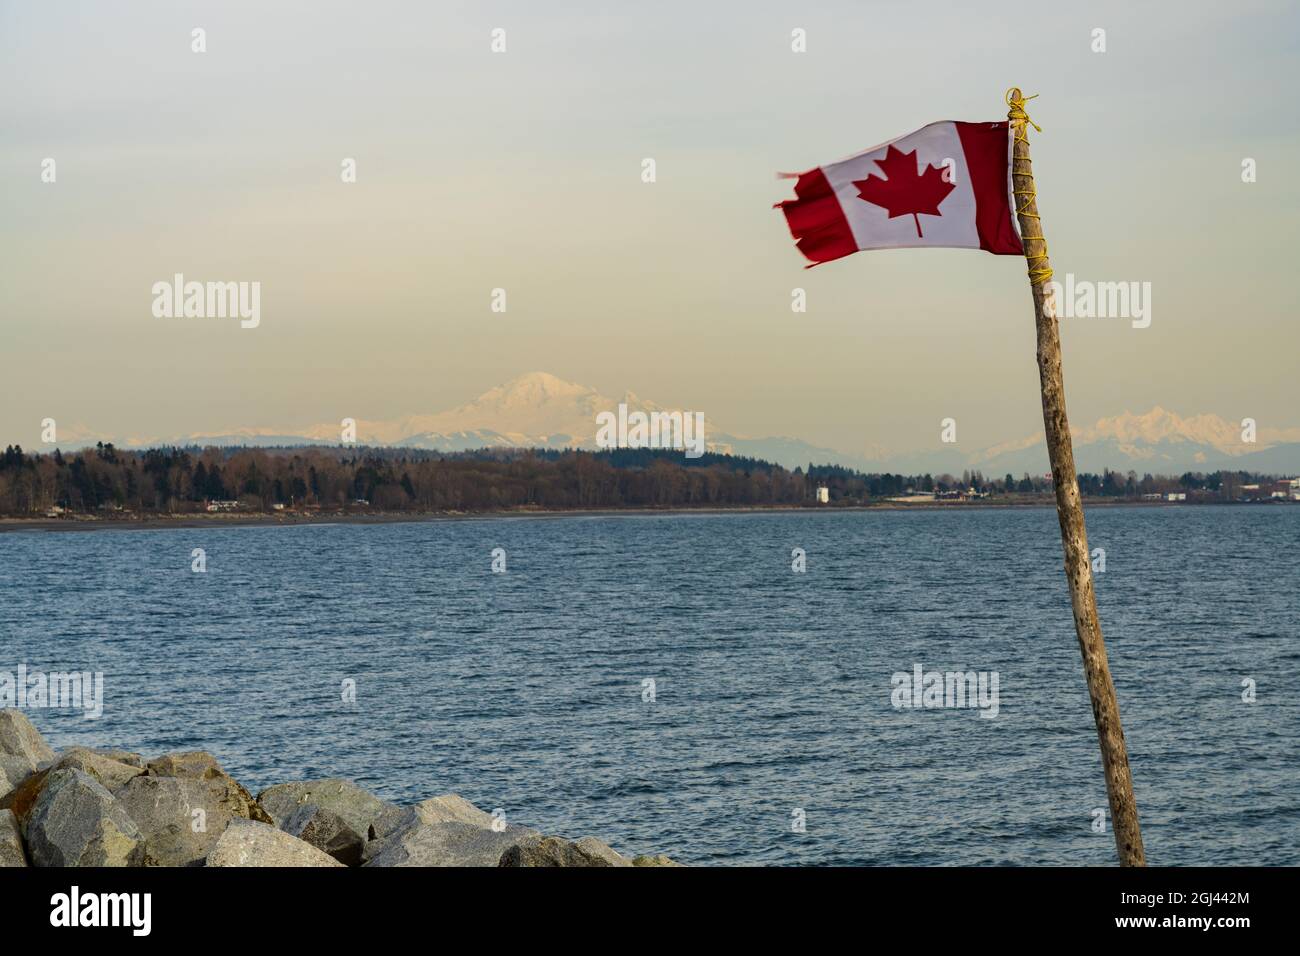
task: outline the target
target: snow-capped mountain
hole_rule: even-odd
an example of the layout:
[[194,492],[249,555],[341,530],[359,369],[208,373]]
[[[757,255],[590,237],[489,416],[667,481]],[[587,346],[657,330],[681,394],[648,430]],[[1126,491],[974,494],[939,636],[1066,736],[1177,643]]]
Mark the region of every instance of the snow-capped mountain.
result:
[[[1184,417],[1158,406],[1143,414],[1126,413],[1099,420],[1091,425],[1073,429],[1076,459],[1079,469],[1098,473],[1104,468],[1142,473],[1165,474],[1233,468],[1247,470],[1293,470],[1300,466],[1300,429],[1259,428],[1255,442],[1243,441],[1243,426],[1210,413]],[[1042,434],[1019,443],[1019,448],[993,448],[977,457],[990,468],[1001,469],[1016,464],[1029,471],[1034,461],[1046,466],[1047,457]]]
[[[544,372],[533,372],[517,377],[480,395],[476,399],[441,413],[409,416],[391,421],[357,421],[357,440],[362,443],[453,450],[491,446],[530,447],[564,447],[584,444],[594,438],[596,413],[618,406],[591,387],[570,383]],[[306,430],[308,437],[337,442],[339,433],[338,423],[324,423]]]
[[[356,440],[361,445],[394,446],[451,452],[489,447],[594,448],[599,412],[616,412],[620,404],[627,404],[629,411],[687,411],[679,407],[661,405],[628,392],[616,400],[588,386],[569,382],[545,372],[531,372],[516,377],[466,403],[446,411],[387,420],[356,420]],[[325,422],[299,430],[272,427],[241,428],[156,439],[111,439],[83,425],[59,435],[61,447],[74,448],[110,440],[123,449],[164,445],[247,446],[337,445],[341,438],[340,422]],[[708,451],[766,459],[792,467],[845,461],[845,454],[786,437],[750,438],[722,430],[705,417],[705,444]]]
[[[452,452],[486,447],[595,448],[598,413],[615,412],[620,404],[626,404],[629,411],[687,411],[679,407],[660,405],[629,392],[614,399],[590,387],[569,382],[545,372],[530,372],[487,391],[471,401],[441,413],[413,416],[391,421],[357,421],[357,441],[366,444],[380,444]],[[832,462],[844,457],[840,453],[788,438],[748,438],[723,431],[705,417],[705,444],[708,451],[765,458],[795,467],[813,461]],[[305,430],[311,440],[337,442],[340,426],[329,422]]]
[[[1243,427],[1210,413],[1184,417],[1158,406],[1143,414],[1126,413],[1071,428],[1078,471],[1099,473],[1105,469],[1156,474],[1179,474],[1189,471],[1207,472],[1224,469],[1282,473],[1300,472],[1300,429],[1259,428],[1254,443],[1243,441]],[[965,455],[947,449],[899,456],[872,462],[872,470],[939,473],[978,469],[988,476],[1046,473],[1050,469],[1042,432]]]
[[[544,372],[531,372],[514,378],[451,410],[390,420],[357,420],[356,441],[364,445],[385,445],[451,452],[489,447],[594,448],[598,413],[615,411],[623,403],[632,411],[686,411],[676,406],[662,406],[627,392],[619,399]],[[1243,442],[1241,425],[1209,413],[1185,417],[1157,406],[1144,414],[1125,413],[1074,429],[1076,463],[1081,471],[1115,470],[1168,475],[1225,468],[1287,474],[1300,473],[1300,429],[1259,428],[1257,443]],[[978,469],[988,476],[1047,473],[1048,464],[1043,435],[1039,433],[969,453],[952,446],[894,455],[876,446],[864,454],[845,453],[785,437],[750,438],[730,432],[705,419],[705,446],[710,451],[770,460],[791,468],[810,464],[837,464],[874,472],[953,474]],[[328,422],[301,429],[267,427],[234,429],[152,440],[137,438],[113,441],[120,447],[135,448],[159,445],[273,446],[340,444],[341,430],[339,422]],[[61,432],[59,444],[66,449],[95,443],[97,434],[83,425]]]

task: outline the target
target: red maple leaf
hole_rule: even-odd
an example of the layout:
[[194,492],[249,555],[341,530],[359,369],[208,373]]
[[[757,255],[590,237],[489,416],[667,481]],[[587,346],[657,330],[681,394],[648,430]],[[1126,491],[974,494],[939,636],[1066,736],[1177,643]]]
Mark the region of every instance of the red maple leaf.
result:
[[946,181],[940,169],[932,165],[928,166],[921,172],[917,172],[916,150],[905,154],[890,144],[885,158],[875,161],[888,179],[878,178],[873,174],[866,179],[852,182],[859,187],[859,197],[865,201],[888,209],[890,219],[911,213],[916,223],[918,237],[922,237],[918,214],[941,216],[938,207],[955,187],[953,183]]

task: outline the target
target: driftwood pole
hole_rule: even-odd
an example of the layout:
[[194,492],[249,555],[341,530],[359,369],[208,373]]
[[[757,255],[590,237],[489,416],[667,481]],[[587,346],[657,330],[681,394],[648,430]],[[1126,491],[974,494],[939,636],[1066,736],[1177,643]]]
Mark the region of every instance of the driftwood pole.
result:
[[1020,89],[1014,88],[1007,92],[1008,118],[1013,129],[1012,174],[1017,216],[1027,259],[1036,320],[1038,360],[1046,437],[1064,551],[1064,565],[1070,592],[1074,621],[1097,729],[1118,856],[1122,866],[1145,866],[1145,857],[1119,710],[1097,611],[1085,525],[1066,410],[1057,306],[1047,284],[1052,274],[1038,214],[1027,131],[1031,124]]

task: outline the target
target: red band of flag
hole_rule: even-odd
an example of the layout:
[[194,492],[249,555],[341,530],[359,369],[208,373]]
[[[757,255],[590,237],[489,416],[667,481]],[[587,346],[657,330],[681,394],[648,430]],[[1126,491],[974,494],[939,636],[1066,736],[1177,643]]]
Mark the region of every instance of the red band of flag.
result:
[[1009,124],[1005,121],[989,123],[939,122],[834,164],[815,168],[799,175],[795,185],[796,198],[778,204],[799,249],[813,264],[830,261],[864,249],[932,246],[983,249],[994,254],[1023,255],[1011,193]]

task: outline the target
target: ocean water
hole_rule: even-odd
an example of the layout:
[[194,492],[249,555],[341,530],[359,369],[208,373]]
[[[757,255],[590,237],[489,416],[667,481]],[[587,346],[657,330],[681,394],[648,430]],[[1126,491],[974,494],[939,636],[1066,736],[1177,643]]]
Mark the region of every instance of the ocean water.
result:
[[[52,745],[117,745],[147,753],[206,748],[252,790],[294,779],[342,775],[398,803],[453,791],[514,821],[566,836],[599,835],[624,852],[664,852],[688,864],[1112,864],[1113,836],[1093,829],[1107,798],[1064,578],[1054,510],[967,510],[491,518],[398,524],[0,534],[0,667],[104,672],[104,714],[94,721],[66,708],[29,711]],[[1094,508],[1088,515],[1091,546],[1106,549],[1106,572],[1097,575],[1100,612],[1121,705],[1149,862],[1156,864],[1300,864],[1300,507]],[[982,717],[979,708],[895,708],[892,674],[924,670],[998,672],[997,717]],[[491,573],[492,549],[506,549],[507,573]],[[206,550],[207,573],[191,572],[192,548]],[[793,548],[806,550],[806,573],[792,572]],[[340,693],[346,679],[356,681],[355,704]]]

